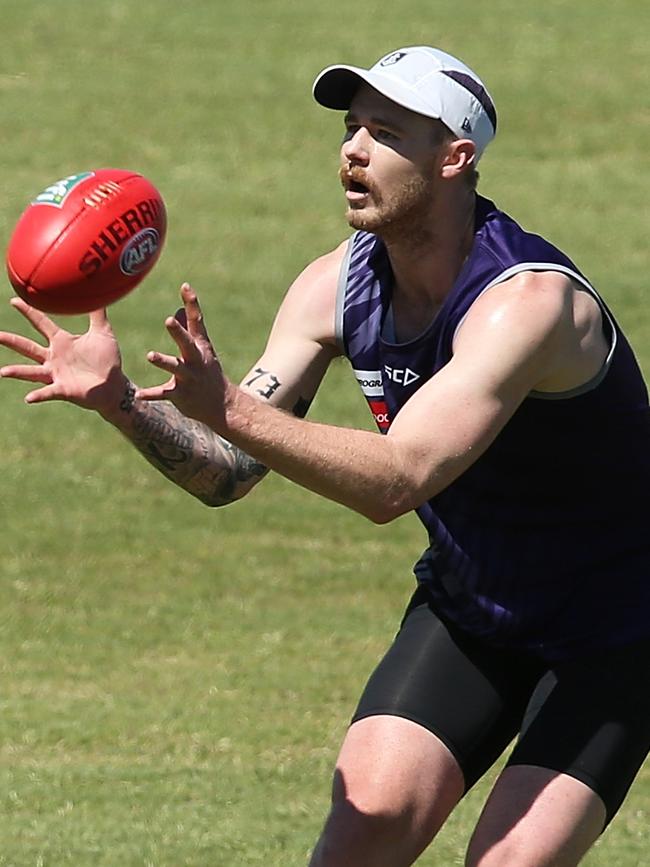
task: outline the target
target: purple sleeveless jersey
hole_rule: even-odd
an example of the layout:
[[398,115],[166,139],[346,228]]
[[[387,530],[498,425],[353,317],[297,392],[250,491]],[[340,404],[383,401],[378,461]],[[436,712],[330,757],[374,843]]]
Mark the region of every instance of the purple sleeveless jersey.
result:
[[414,568],[419,581],[428,584],[440,614],[496,644],[524,648],[550,660],[650,636],[650,413],[646,388],[632,350],[604,303],[572,262],[549,242],[524,230],[488,200],[478,196],[474,244],[462,270],[435,320],[416,338],[402,345],[386,340],[384,323],[390,304],[392,273],[384,245],[375,235],[358,231],[351,239],[341,273],[337,310],[337,334],[381,432],[386,433],[394,416],[415,391],[451,359],[453,335],[473,302],[484,290],[522,271],[553,270],[568,274],[598,299],[611,349],[604,368],[591,382],[571,391],[554,394],[531,393],[484,454],[461,477],[416,511],[429,533],[430,545]]

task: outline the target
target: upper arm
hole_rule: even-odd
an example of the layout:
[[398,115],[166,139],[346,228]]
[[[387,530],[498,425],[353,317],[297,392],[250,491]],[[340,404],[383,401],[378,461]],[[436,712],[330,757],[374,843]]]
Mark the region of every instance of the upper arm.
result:
[[388,435],[398,447],[404,461],[412,468],[413,501],[409,506],[419,505],[451,483],[484,453],[531,390],[563,368],[572,356],[575,337],[572,321],[571,284],[563,275],[525,273],[489,290],[474,303],[455,339],[451,361],[417,391],[395,418]]
[[283,409],[294,411],[298,415],[304,415],[319,386],[331,360],[340,353],[335,340],[335,320],[336,296],[339,274],[347,241],[336,249],[311,263],[298,277],[290,287],[277,313],[263,354],[242,380],[241,387],[253,395]]
[[[315,260],[303,271],[289,288],[276,316],[263,354],[243,378],[240,387],[258,399],[280,408],[290,410],[296,415],[304,416],[331,359],[338,354],[335,338],[335,312],[338,277],[345,250],[343,243],[339,248]],[[244,497],[266,474],[268,468],[220,436],[215,435],[207,448],[210,454],[207,464],[209,472],[218,474],[218,485],[211,484],[210,498],[200,497],[211,505],[222,505]]]

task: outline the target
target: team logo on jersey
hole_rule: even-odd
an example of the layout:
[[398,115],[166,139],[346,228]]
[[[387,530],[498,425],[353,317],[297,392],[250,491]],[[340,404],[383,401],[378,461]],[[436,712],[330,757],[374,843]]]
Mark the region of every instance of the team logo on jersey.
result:
[[384,67],[387,66],[393,65],[406,56],[406,52],[401,51],[397,51],[392,53],[388,55],[380,61],[380,66]]
[[383,398],[384,394],[382,376],[381,370],[354,370],[354,374],[363,393],[366,398],[379,397]]
[[413,371],[408,367],[403,369],[390,367],[386,364],[384,368],[387,376],[390,381],[403,386],[408,386],[420,379],[420,374]]

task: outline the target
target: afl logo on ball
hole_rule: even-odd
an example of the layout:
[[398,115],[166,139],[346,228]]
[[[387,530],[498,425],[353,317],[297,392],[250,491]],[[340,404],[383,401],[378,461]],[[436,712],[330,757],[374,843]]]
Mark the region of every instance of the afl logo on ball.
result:
[[160,244],[159,234],[154,228],[146,228],[133,236],[123,249],[120,258],[120,270],[127,275],[135,275],[146,269],[151,259],[157,254]]

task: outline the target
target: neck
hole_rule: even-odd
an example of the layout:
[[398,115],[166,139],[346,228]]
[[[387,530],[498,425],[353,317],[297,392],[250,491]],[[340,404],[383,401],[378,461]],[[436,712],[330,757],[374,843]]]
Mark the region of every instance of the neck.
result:
[[393,301],[399,305],[403,302],[422,311],[430,307],[433,313],[442,302],[451,289],[473,245],[476,194],[469,190],[450,202],[438,202],[427,220],[418,222],[417,227],[401,227],[400,231],[388,231],[380,233],[385,244],[395,279]]

